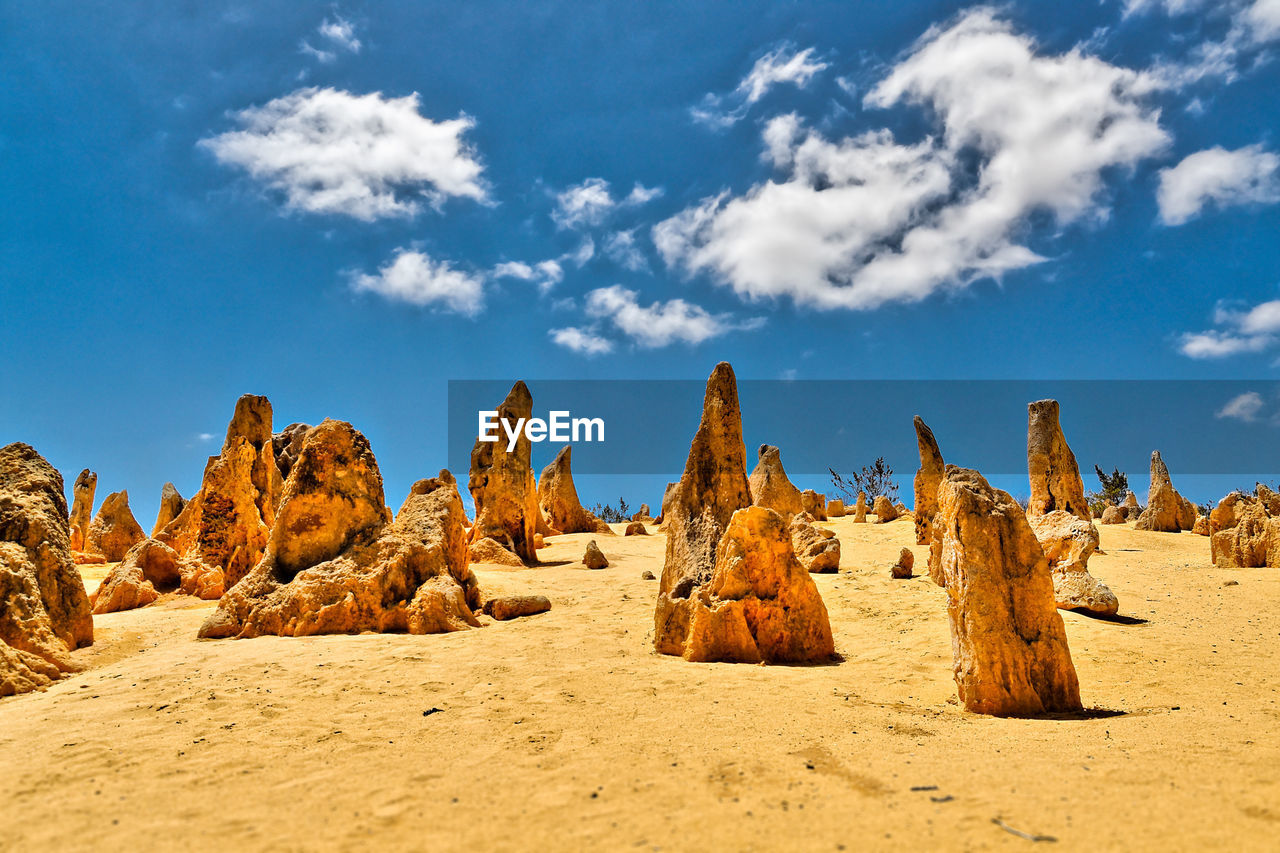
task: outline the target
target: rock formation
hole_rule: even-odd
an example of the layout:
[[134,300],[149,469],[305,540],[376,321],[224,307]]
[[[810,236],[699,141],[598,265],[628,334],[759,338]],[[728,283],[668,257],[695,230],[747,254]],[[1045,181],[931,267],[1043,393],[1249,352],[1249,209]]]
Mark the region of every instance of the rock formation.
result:
[[1088,558],[1097,550],[1099,543],[1099,531],[1091,522],[1082,520],[1065,510],[1055,510],[1047,514],[1027,518],[1040,543],[1051,572],[1056,606],[1062,609],[1085,611],[1103,616],[1113,616],[1118,610],[1117,598],[1108,587],[1091,576],[1087,569]]
[[121,491],[110,495],[105,499],[89,527],[85,540],[85,551],[103,555],[108,562],[117,562],[123,559],[128,550],[147,537],[130,510],[127,491]]
[[606,535],[615,535],[606,523],[581,506],[572,477],[571,466],[571,445],[566,444],[558,453],[553,462],[543,469],[537,483],[537,493],[541,511],[552,528],[564,533],[596,533]]
[[1192,528],[1192,532],[1197,535],[1210,536],[1209,517],[1201,515],[1196,518]]
[[630,520],[635,522],[650,523],[654,520],[650,514],[650,508],[648,504],[641,504],[640,509],[631,516]]
[[90,599],[94,614],[103,614],[142,607],[155,601],[161,593],[179,590],[182,582],[178,553],[157,539],[147,539],[132,547],[122,561],[109,572]]
[[913,577],[914,555],[910,549],[902,547],[898,560],[891,568],[891,577],[895,579],[909,579]]
[[826,506],[826,496],[811,489],[808,489],[801,492],[801,504],[802,510],[812,516],[815,520],[822,521],[827,521]]
[[1125,520],[1125,512],[1122,507],[1110,506],[1105,509],[1101,518],[1101,523],[1105,525],[1112,524],[1122,524]]
[[1192,529],[1197,514],[1194,505],[1180,496],[1172,485],[1168,470],[1158,450],[1152,452],[1150,468],[1150,487],[1147,506],[1138,518],[1134,529],[1160,532],[1177,532]]
[[45,687],[66,672],[77,670],[68,652],[93,643],[93,623],[88,599],[70,554],[70,526],[62,476],[28,444],[16,443],[0,448],[0,697]]
[[1044,553],[1020,506],[1007,493],[992,488],[978,472],[948,465],[940,489],[930,553],[930,574],[941,578],[947,591],[955,676],[961,701],[968,711],[999,716],[1018,716],[1081,710],[1078,681],[1067,644],[1065,628],[1055,606],[1052,579]]
[[463,511],[451,473],[443,469],[438,477],[416,482],[394,520],[385,505],[382,478],[367,439],[348,423],[327,419],[309,432],[286,483],[264,557],[239,584],[228,590],[200,630],[200,637],[296,636],[329,633],[389,632],[442,633],[480,625],[473,612],[480,607],[480,593],[469,565]]
[[312,427],[306,423],[294,423],[287,426],[282,432],[272,434],[272,445],[276,463],[282,477],[287,477],[301,450],[307,434]]
[[551,610],[551,602],[547,597],[540,595],[528,596],[507,596],[488,599],[483,606],[483,612],[496,620],[501,621],[538,614]]
[[762,444],[758,449],[758,461],[748,480],[752,503],[757,506],[762,506],[774,510],[789,520],[793,516],[803,511],[801,492],[790,481],[780,460],[780,451],[778,447]]
[[162,489],[159,511],[151,536],[155,536],[159,533],[180,514],[186,503],[172,482],[167,482]]
[[1122,506],[1125,511],[1125,516],[1126,520],[1136,520],[1140,512],[1140,508],[1133,490],[1127,490]]
[[865,523],[868,508],[865,492],[859,491],[857,497],[857,501],[855,507],[855,523]]
[[645,527],[643,522],[639,521],[634,521],[627,524],[624,533],[625,536],[640,535],[648,535],[648,531]]
[[659,530],[665,532],[667,528],[667,510],[669,501],[676,489],[677,483],[668,483],[664,489],[664,491],[659,515],[655,518],[655,522],[659,525]]
[[1057,510],[1064,510],[1086,521],[1090,521],[1092,516],[1084,495],[1084,489],[1075,457],[1065,439],[1060,425],[1058,401],[1046,399],[1028,404],[1028,428],[1027,451],[1030,486],[1030,500],[1026,515],[1033,518]]
[[837,518],[846,516],[846,509],[843,500],[839,499],[835,499],[827,501],[827,514],[829,518]]
[[606,568],[609,564],[607,559],[599,547],[595,540],[591,540],[586,547],[582,561],[587,568],[593,570]]
[[915,416],[914,425],[917,438],[920,466],[915,475],[913,483],[914,495],[914,521],[917,544],[926,545],[931,542],[931,525],[933,516],[937,509],[937,491],[945,470],[945,465],[935,438],[931,430],[919,416]]
[[796,557],[810,573],[834,573],[838,571],[840,559],[840,542],[833,531],[816,526],[812,517],[804,512],[793,517],[789,526],[789,532]]
[[93,515],[92,511],[98,475],[86,468],[81,471],[74,482],[73,489],[73,500],[70,516],[70,548],[74,551],[84,551],[85,541]]
[[880,495],[875,498],[872,511],[877,516],[877,523],[885,523],[893,521],[897,519],[899,515],[898,510],[890,499],[886,496]]
[[1236,568],[1280,567],[1280,501],[1275,500],[1275,493],[1262,484],[1258,484],[1254,497],[1236,491],[1222,499],[1207,518],[1212,562],[1219,567]]
[[[505,549],[526,565],[535,565],[537,560],[532,538],[538,527],[537,496],[528,494],[533,481],[530,462],[531,444],[522,430],[514,448],[509,452],[505,441],[477,441],[472,451],[469,486],[476,510],[476,518],[469,535],[473,562],[485,561],[479,552],[492,553],[492,548],[481,543],[485,538]],[[524,382],[518,380],[497,410],[499,419],[514,425],[520,420],[532,418],[532,397]],[[565,531],[558,523],[556,529]]]

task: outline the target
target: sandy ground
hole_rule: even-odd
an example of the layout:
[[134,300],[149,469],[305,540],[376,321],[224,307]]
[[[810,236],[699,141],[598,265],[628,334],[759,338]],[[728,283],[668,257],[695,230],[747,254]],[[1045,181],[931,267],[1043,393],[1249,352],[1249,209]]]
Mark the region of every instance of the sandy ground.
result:
[[[645,569],[660,574],[664,537],[599,538],[612,566],[592,573],[577,563],[589,535],[555,537],[541,554],[548,566],[523,570],[480,567],[481,582],[495,591],[546,593],[555,604],[548,614],[444,636],[375,635],[196,641],[196,628],[214,604],[173,596],[142,610],[96,617],[96,645],[76,654],[87,670],[41,693],[0,700],[0,849],[396,849],[441,850],[576,849],[695,850],[1021,849],[1041,845],[1011,831],[1055,839],[1057,849],[1277,849],[1280,835],[1280,570],[1215,570],[1205,538],[1102,527],[1104,548],[1089,567],[1118,593],[1123,613],[1145,622],[1120,624],[1063,614],[1085,702],[1094,712],[1074,719],[1003,720],[967,714],[956,705],[943,593],[924,577],[892,582],[887,568],[913,536],[910,520],[868,526],[834,520],[844,551],[840,574],[815,577],[828,606],[842,663],[798,667],[686,663],[651,651],[654,582],[640,579]],[[94,589],[103,567],[86,567],[86,583]],[[921,572],[926,549],[912,545]]]

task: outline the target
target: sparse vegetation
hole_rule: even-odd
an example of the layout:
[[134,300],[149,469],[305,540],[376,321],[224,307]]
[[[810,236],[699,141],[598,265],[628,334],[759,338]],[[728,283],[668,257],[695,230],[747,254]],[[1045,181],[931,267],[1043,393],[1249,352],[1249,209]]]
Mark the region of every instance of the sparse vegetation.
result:
[[632,513],[626,501],[620,497],[616,508],[611,505],[598,503],[589,509],[592,513],[602,520],[609,523],[621,523],[629,521]]
[[882,495],[896,502],[898,495],[898,484],[893,478],[893,470],[885,461],[883,457],[878,457],[872,466],[865,466],[859,471],[852,472],[847,478],[829,467],[833,489],[849,505],[855,504],[859,490],[865,492],[868,502],[873,501],[875,497]]
[[1117,468],[1109,475],[1099,466],[1095,465],[1095,471],[1101,486],[1099,490],[1086,492],[1086,499],[1092,512],[1095,517],[1100,516],[1106,507],[1121,504],[1129,488],[1126,474]]

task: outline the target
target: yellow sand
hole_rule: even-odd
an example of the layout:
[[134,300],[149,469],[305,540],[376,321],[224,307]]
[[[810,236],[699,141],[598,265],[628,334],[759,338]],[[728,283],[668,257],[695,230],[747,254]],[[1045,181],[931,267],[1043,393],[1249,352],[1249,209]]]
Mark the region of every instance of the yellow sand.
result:
[[[888,567],[913,537],[911,521],[862,526],[844,518],[831,523],[844,543],[841,574],[818,576],[843,663],[804,667],[698,664],[656,655],[651,648],[654,583],[640,574],[661,571],[664,537],[597,538],[613,565],[593,573],[578,563],[589,535],[556,536],[540,554],[550,565],[530,571],[480,567],[488,589],[549,594],[551,613],[446,636],[375,635],[196,641],[196,629],[214,605],[174,596],[141,610],[96,618],[96,645],[76,654],[87,669],[45,692],[0,700],[0,849],[776,850],[947,849],[1276,849],[1280,838],[1280,571],[1213,569],[1206,538],[1102,527],[1105,549],[1089,566],[1118,593],[1123,614],[1149,621],[1125,626],[1064,613],[1085,704],[1103,713],[1078,719],[1001,720],[967,714],[956,706],[943,593],[924,577],[892,582]],[[1021,832],[1055,837],[1058,845],[1033,845],[996,822]],[[924,573],[926,548],[914,546],[918,573]]]

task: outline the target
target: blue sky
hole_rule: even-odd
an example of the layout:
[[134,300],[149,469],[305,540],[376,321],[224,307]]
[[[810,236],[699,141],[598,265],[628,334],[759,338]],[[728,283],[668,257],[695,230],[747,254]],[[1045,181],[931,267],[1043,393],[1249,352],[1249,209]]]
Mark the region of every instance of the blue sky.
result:
[[[1276,134],[1280,5],[1276,0],[1119,0],[1097,4],[803,3],[6,4],[0,8],[0,346],[0,442],[30,441],[66,473],[97,469],[102,493],[128,487],[139,519],[148,525],[165,479],[190,495],[240,393],[268,394],[280,425],[332,416],[355,422],[373,441],[395,506],[411,482],[444,465],[447,379],[518,379],[560,378],[705,378],[715,361],[730,360],[741,378],[1273,378],[1280,353],[1280,164]],[[1234,411],[1265,422],[1277,400]],[[584,484],[588,501],[615,493],[612,484]],[[1144,483],[1145,460],[1132,461],[1130,477]]]

